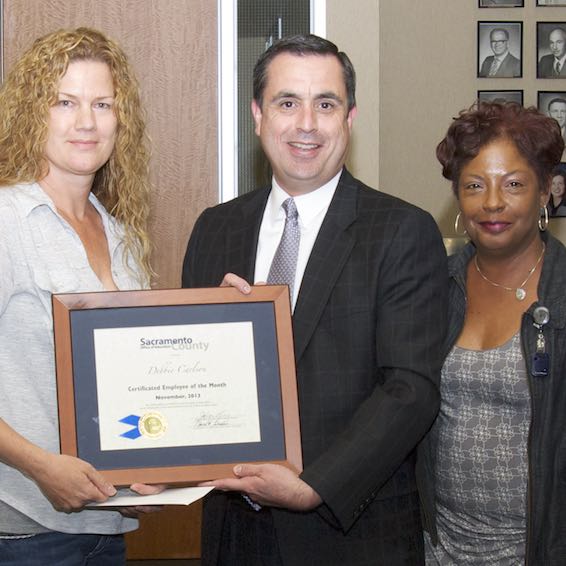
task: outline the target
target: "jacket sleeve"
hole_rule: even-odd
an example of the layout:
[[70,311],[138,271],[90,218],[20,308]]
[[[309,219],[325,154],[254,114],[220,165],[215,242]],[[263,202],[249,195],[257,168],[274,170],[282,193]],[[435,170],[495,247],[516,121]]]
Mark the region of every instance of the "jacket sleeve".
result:
[[210,284],[205,283],[202,276],[202,271],[197,268],[199,264],[199,258],[203,251],[202,249],[203,235],[206,231],[205,226],[209,208],[199,216],[195,224],[191,233],[185,254],[182,269],[182,279],[181,283],[183,288],[190,288],[210,286]]
[[375,364],[376,386],[359,408],[344,430],[318,458],[304,470],[301,477],[318,492],[324,502],[319,512],[328,517],[330,512],[344,531],[348,530],[374,498],[383,496],[380,490],[412,452],[430,427],[439,409],[439,381],[442,362],[442,347],[446,329],[447,293],[448,279],[445,250],[435,222],[427,213],[414,208],[414,213],[406,213],[394,232],[380,269],[375,293],[377,306],[375,336],[377,357]]

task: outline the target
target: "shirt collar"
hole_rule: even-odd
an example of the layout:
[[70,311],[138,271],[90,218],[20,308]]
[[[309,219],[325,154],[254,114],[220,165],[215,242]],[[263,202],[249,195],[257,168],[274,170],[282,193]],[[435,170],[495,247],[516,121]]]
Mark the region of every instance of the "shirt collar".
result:
[[[55,214],[60,217],[54,204],[50,197],[46,194],[37,182],[31,183],[20,183],[18,186],[17,197],[14,201],[14,205],[22,217],[28,218],[36,209],[42,207],[48,207]],[[112,242],[109,242],[111,250],[116,244],[115,240],[120,239],[121,234],[117,229],[117,224],[114,218],[110,216],[104,207],[92,192],[89,195],[89,200],[101,217],[106,234],[111,238]]]
[[14,200],[14,205],[18,212],[24,217],[29,216],[32,212],[32,211],[41,206],[47,206],[56,212],[55,207],[52,201],[36,182],[31,183],[21,183],[17,185],[16,197]]
[[506,52],[501,55],[497,56],[497,55],[494,56],[497,61],[501,63],[507,56],[509,52],[508,49]]
[[[327,209],[333,197],[343,170],[341,169],[333,178],[324,185],[308,193],[295,196],[294,199],[299,215],[299,222],[307,226],[321,211]],[[278,185],[277,181],[273,177],[272,182],[271,204],[272,210],[275,215],[284,213],[281,207],[282,203],[290,196],[287,192]]]
[[[32,211],[41,206],[47,206],[57,214],[56,208],[52,200],[43,190],[37,182],[31,183],[20,183],[18,186],[17,198],[15,201],[15,207],[22,215],[26,217],[30,215]],[[108,215],[104,207],[93,193],[89,193],[89,200],[101,215],[103,219]]]

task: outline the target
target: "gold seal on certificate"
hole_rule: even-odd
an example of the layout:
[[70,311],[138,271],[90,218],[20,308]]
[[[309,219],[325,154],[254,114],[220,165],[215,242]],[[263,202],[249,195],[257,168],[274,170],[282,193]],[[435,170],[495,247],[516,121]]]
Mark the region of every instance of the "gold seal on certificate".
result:
[[164,418],[160,413],[154,412],[150,412],[141,417],[138,424],[138,429],[141,434],[149,438],[158,438],[164,435],[167,428],[167,424]]

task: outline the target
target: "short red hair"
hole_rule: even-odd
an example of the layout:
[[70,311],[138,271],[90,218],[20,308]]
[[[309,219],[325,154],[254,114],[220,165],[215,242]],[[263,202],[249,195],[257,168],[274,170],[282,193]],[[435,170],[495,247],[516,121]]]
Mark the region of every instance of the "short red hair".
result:
[[498,139],[506,139],[513,143],[521,155],[525,158],[537,175],[540,190],[546,190],[553,170],[560,162],[564,147],[564,142],[558,122],[554,119],[544,115],[533,107],[526,108],[514,102],[478,102],[469,109],[461,111],[451,124],[444,139],[437,145],[436,154],[443,168],[442,172],[444,177],[452,181],[452,186],[456,196],[460,173],[464,165],[476,157],[483,147]]

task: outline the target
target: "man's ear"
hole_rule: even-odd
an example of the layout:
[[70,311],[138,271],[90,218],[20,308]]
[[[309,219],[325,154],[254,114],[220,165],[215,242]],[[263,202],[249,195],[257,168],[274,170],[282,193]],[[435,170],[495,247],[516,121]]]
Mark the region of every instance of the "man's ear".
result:
[[348,113],[347,120],[349,129],[351,130],[353,122],[357,114],[357,106],[353,106]]
[[260,106],[254,98],[251,103],[251,110],[255,125],[254,131],[258,137],[260,135],[261,127],[262,111]]

